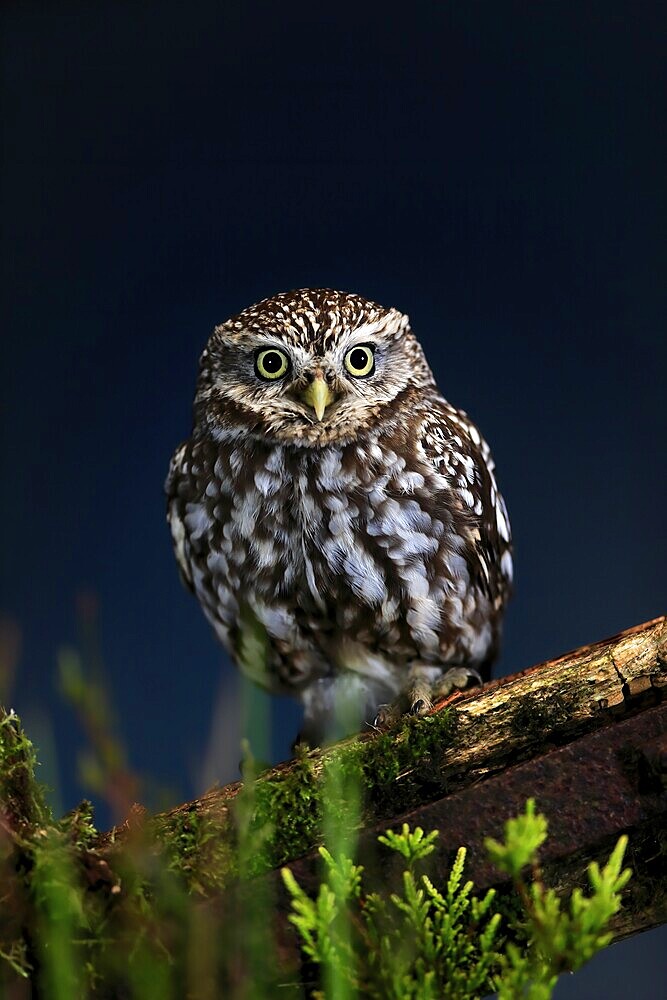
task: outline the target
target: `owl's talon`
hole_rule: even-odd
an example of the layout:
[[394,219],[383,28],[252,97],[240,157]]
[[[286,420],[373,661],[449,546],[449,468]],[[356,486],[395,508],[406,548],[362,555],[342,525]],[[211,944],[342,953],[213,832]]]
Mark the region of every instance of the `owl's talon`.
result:
[[377,712],[373,722],[373,727],[379,729],[383,728],[386,724],[387,713],[390,708],[389,704],[383,704],[378,707]]
[[373,727],[380,730],[388,729],[395,725],[399,719],[401,713],[395,704],[382,704],[378,706],[376,715],[373,723]]
[[419,697],[412,701],[410,708],[407,714],[414,716],[421,716],[427,714],[433,707],[433,702],[430,697]]

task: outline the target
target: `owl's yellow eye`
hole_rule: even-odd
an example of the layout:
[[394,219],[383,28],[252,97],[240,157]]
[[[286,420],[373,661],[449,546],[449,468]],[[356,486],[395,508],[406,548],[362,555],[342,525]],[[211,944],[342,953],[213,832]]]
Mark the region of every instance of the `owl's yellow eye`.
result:
[[350,374],[356,377],[364,377],[373,373],[374,369],[374,355],[373,348],[368,345],[357,345],[349,350],[345,356],[344,363],[347,370]]
[[289,367],[289,359],[285,353],[275,348],[262,350],[256,355],[255,362],[255,369],[257,374],[262,378],[268,380],[275,380],[281,378],[287,371]]

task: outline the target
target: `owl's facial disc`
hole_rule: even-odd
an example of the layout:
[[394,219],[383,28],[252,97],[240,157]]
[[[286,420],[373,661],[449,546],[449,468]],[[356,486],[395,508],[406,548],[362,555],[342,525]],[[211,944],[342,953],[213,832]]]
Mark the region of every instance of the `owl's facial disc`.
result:
[[201,360],[196,407],[215,434],[246,434],[263,441],[287,442],[302,447],[317,447],[334,442],[349,441],[378,424],[384,412],[401,415],[401,403],[394,403],[406,390],[434,384],[433,376],[404,315],[393,309],[386,309],[359,296],[328,289],[303,289],[277,295],[245,310],[215,329]]

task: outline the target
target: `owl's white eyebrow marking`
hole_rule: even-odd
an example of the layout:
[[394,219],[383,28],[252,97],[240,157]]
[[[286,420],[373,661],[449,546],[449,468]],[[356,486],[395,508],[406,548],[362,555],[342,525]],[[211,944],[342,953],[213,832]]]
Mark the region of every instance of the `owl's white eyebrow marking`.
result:
[[390,310],[388,313],[371,322],[364,323],[354,329],[353,333],[356,338],[357,335],[366,336],[372,336],[379,332],[388,333],[397,333],[404,329],[408,324],[409,320],[407,315],[400,313],[396,310]]

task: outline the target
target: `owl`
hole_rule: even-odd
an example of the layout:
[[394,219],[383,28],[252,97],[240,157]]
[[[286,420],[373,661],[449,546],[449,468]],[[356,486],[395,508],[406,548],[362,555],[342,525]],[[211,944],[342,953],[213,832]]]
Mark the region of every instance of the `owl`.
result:
[[296,695],[304,707],[303,739],[315,746],[335,730],[335,719],[356,717],[356,723],[388,722],[399,712],[424,713],[436,698],[484,676],[497,652],[512,576],[510,526],[487,444],[469,418],[443,398],[406,315],[353,294],[327,289],[300,289],[265,299],[215,328],[201,356],[191,437],[174,452],[167,479],[168,520],[180,571],[226,650],[244,673],[269,691]]

